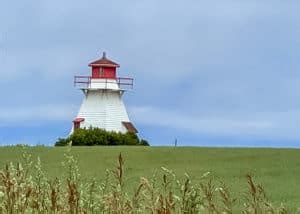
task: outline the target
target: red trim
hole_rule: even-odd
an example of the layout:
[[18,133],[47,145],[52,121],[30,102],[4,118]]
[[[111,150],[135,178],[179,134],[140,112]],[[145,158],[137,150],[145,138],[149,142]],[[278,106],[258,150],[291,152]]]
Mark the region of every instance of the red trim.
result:
[[103,54],[102,58],[97,60],[90,63],[89,62],[89,66],[94,66],[109,67],[119,67],[121,66],[117,63],[107,58],[106,59],[106,54],[104,51]]
[[86,119],[82,118],[74,118],[76,119],[72,121],[75,123],[79,123],[84,121]]
[[107,64],[103,64],[99,63],[101,64],[95,63],[91,63],[87,66],[94,67],[92,66],[97,66],[101,67],[99,66],[104,67],[116,67],[114,68],[119,67],[121,67],[119,65]]
[[120,67],[120,65],[119,64],[114,62],[110,60],[105,58],[102,58],[100,59],[90,63],[89,64],[88,66],[91,66],[89,67],[94,66],[109,67]]
[[128,122],[122,121],[122,123],[125,127],[129,133],[138,133],[138,131],[131,122]]
[[73,121],[73,126],[74,130],[80,129],[80,123],[84,121],[86,119],[82,118],[75,118]]

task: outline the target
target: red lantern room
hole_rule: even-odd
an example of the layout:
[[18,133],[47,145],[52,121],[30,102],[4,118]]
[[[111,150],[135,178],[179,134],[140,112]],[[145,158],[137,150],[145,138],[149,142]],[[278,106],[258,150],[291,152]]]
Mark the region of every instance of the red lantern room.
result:
[[90,63],[89,66],[92,67],[92,74],[91,78],[95,79],[100,78],[112,79],[116,79],[117,77],[116,72],[116,68],[121,66],[118,64],[106,58],[106,54],[104,51],[101,59],[95,61]]
[[81,89],[97,89],[102,90],[106,89],[113,90],[119,90],[123,91],[125,90],[132,89],[133,87],[133,79],[128,77],[119,77],[117,76],[117,72],[116,70],[121,66],[117,63],[112,61],[107,58],[105,52],[103,52],[103,56],[99,59],[88,64],[92,68],[91,75],[92,76],[75,76],[74,79],[74,85],[75,87],[79,87]]

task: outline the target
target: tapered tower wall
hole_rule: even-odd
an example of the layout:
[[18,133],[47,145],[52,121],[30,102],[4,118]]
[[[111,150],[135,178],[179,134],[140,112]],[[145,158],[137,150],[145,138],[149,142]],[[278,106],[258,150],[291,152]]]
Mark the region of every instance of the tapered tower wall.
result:
[[128,131],[121,122],[129,122],[128,114],[127,113],[124,104],[122,100],[122,91],[93,90],[84,90],[85,97],[80,108],[77,118],[82,118],[86,119],[80,124],[81,129],[82,128],[96,127],[104,129],[108,131],[113,131],[125,133]]

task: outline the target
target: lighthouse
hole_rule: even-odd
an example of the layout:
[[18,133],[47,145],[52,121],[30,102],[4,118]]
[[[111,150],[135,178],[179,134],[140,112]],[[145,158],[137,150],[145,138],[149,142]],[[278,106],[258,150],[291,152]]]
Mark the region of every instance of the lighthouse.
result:
[[118,77],[117,70],[120,66],[119,64],[107,58],[104,51],[102,58],[92,62],[88,65],[91,67],[91,72],[89,76],[74,76],[74,86],[82,91],[84,95],[82,103],[77,116],[73,121],[71,132],[72,134],[76,129],[83,128],[100,128],[108,131],[112,131],[124,133],[130,132],[131,133],[137,133],[137,130],[130,121],[124,104],[122,98],[125,91],[133,89],[133,78]]

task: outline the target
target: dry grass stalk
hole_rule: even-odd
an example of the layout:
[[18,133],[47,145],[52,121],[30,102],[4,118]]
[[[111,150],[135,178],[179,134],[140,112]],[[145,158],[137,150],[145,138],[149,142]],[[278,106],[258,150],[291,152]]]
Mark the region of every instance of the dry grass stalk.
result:
[[102,183],[93,180],[86,182],[81,181],[77,162],[71,154],[67,154],[64,166],[67,172],[64,178],[56,178],[52,180],[48,178],[42,168],[41,161],[38,159],[34,168],[34,172],[30,171],[32,162],[29,155],[24,155],[24,164],[7,164],[0,173],[0,213],[16,214],[39,213],[47,213],[56,214],[69,213],[73,214],[92,213],[110,213],[114,214],[141,213],[164,214],[180,213],[189,214],[197,213],[212,214],[230,214],[239,211],[239,212],[253,214],[273,213],[284,214],[288,213],[284,207],[275,208],[268,200],[263,186],[255,183],[252,176],[248,175],[246,178],[248,187],[244,209],[238,207],[237,199],[232,197],[228,187],[223,183],[218,187],[215,186],[212,179],[207,179],[208,173],[204,174],[199,185],[194,185],[188,175],[186,175],[184,181],[180,182],[172,171],[162,167],[161,179],[160,183],[155,173],[152,179],[142,177],[136,187],[132,194],[125,192],[127,184],[124,179],[124,160],[121,154],[119,154],[116,168],[111,171],[107,171],[106,177]]

